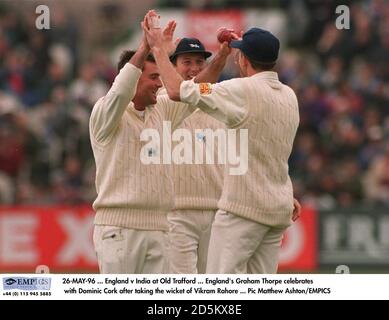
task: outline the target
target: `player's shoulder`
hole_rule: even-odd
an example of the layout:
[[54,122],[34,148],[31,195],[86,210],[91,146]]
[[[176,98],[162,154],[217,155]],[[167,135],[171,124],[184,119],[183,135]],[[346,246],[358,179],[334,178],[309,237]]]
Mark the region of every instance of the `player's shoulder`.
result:
[[241,95],[242,92],[244,92],[244,78],[231,78],[233,79],[224,80],[213,85],[212,91],[218,92],[224,96],[232,96]]
[[157,94],[157,96],[163,95],[167,95],[167,91],[165,87],[160,87],[162,88],[158,89]]
[[196,109],[190,116],[185,119],[183,123],[183,127],[200,129],[204,129],[209,128],[215,130],[220,128],[224,129],[225,125],[221,122],[199,109]]
[[168,94],[162,94],[157,96],[157,101],[155,105],[154,104],[154,108],[156,111],[158,110],[166,115],[167,114],[173,113],[180,109],[189,106],[185,103],[172,100],[169,98]]
[[167,93],[157,94],[157,101],[156,106],[174,106],[179,104],[183,104],[185,103],[175,101],[170,99],[170,98]]
[[216,84],[216,86],[222,86],[220,87],[230,88],[241,87],[243,84],[245,80],[245,78],[230,78],[232,79],[224,80]]
[[98,111],[102,106],[104,102],[104,97],[100,97],[95,103],[92,109],[90,116],[91,120],[95,115],[97,111],[98,113]]
[[168,94],[166,93],[159,93],[157,96],[157,103],[155,104],[162,103],[166,103],[170,100]]
[[289,96],[297,101],[297,96],[295,92],[291,87],[286,84],[282,83],[282,85],[284,89],[288,94]]

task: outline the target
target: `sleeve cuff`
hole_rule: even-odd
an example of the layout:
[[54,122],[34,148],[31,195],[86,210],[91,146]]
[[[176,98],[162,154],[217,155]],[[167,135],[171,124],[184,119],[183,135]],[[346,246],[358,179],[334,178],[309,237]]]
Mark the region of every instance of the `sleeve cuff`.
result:
[[192,80],[186,80],[188,81],[183,81],[180,86],[180,100],[185,103],[195,106],[197,105],[200,99],[200,94],[198,84],[194,83],[194,81]]
[[115,80],[120,87],[123,87],[129,90],[136,84],[140,77],[142,73],[142,70],[141,70],[135,66],[130,63],[126,63],[125,65],[120,71]]
[[137,72],[140,76],[142,72],[143,71],[131,63],[129,61],[128,64],[127,62],[123,68],[124,69],[130,69],[135,70],[132,72]]

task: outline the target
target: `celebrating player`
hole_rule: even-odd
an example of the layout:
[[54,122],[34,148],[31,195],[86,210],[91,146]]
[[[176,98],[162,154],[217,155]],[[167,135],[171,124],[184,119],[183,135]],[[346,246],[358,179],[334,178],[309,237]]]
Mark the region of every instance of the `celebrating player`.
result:
[[[162,132],[162,124],[165,119],[171,121],[174,128],[194,110],[184,104],[181,109],[170,107],[172,103],[167,96],[157,96],[157,92],[162,86],[157,67],[153,59],[149,54],[150,49],[144,39],[135,53],[127,51],[122,54],[118,66],[120,71],[108,93],[95,104],[90,119],[90,136],[96,164],[96,187],[98,195],[93,205],[96,212],[95,222],[94,241],[101,273],[168,273],[167,233],[167,214],[173,207],[173,189],[171,167],[163,165],[143,164],[140,157],[143,144],[139,138],[143,129],[152,127]],[[170,22],[164,33],[171,36],[174,30],[175,24]],[[149,150],[149,156],[152,156],[160,150]]]
[[[169,228],[168,234],[170,242],[170,272],[187,274],[194,273],[206,273],[206,264],[211,228],[217,208],[217,203],[220,197],[223,181],[223,174],[224,166],[216,163],[208,164],[200,162],[200,164],[184,164],[174,165],[174,187],[175,207],[173,211],[168,214]],[[183,38],[178,44],[175,52],[169,57],[178,73],[186,80],[190,80],[197,76],[204,69],[206,62],[211,53],[205,50],[204,46],[198,39],[188,38]],[[199,144],[201,149],[205,149],[206,139],[203,129],[208,129],[215,133],[218,129],[222,130],[225,126],[221,123],[200,110],[198,110],[185,119],[180,127],[191,131],[194,144]],[[227,57],[230,53],[230,49],[225,45],[220,48],[212,63],[216,61],[223,66]],[[213,75],[215,83],[222,69],[220,67],[218,72],[214,70]],[[196,150],[195,145],[188,146],[195,154]],[[215,142],[214,151],[218,150],[218,146]],[[215,151],[214,157],[216,161],[217,155]]]
[[238,49],[237,62],[242,78],[234,79],[213,85],[209,83],[196,84],[192,81],[184,80],[174,69],[163,46],[160,30],[144,26],[145,32],[160,71],[163,82],[171,99],[186,102],[196,106],[223,122],[231,128],[248,130],[248,158],[249,168],[245,175],[225,175],[222,194],[212,229],[208,256],[207,273],[276,273],[278,264],[278,255],[283,234],[294,218],[299,214],[299,210],[294,210],[294,204],[292,184],[288,172],[288,162],[299,121],[298,104],[296,96],[293,90],[279,81],[277,73],[273,71],[278,56],[279,40],[270,32],[257,28],[253,28],[244,33],[242,40],[233,40],[230,46]]

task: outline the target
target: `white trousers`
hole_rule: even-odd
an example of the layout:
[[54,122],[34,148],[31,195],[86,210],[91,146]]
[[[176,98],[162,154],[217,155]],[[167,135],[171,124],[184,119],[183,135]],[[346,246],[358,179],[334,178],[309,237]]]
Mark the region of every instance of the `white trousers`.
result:
[[178,274],[188,274],[205,273],[206,269],[208,249],[212,223],[215,215],[215,211],[203,210],[176,210],[168,214],[169,230],[168,234],[169,240],[169,251],[170,273]]
[[286,228],[277,228],[264,225],[235,215],[222,210],[217,210],[212,228],[208,253],[207,273],[214,274],[243,274],[247,273],[254,274],[273,274],[277,272],[279,253],[282,238]]
[[168,273],[168,262],[167,258],[168,252],[168,244],[167,233],[163,231],[158,231],[140,230],[117,227],[113,226],[95,225],[93,237],[94,244],[97,255],[100,273],[117,274],[157,274]]

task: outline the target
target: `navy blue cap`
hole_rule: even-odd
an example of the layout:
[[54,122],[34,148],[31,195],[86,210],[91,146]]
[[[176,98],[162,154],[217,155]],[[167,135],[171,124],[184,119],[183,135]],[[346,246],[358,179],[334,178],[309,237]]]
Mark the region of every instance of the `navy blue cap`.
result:
[[204,54],[205,59],[206,59],[212,55],[212,53],[207,51],[206,51],[204,46],[198,39],[194,38],[182,38],[178,44],[175,51],[170,57],[171,61],[172,60],[178,55],[185,53],[200,53]]
[[229,47],[237,48],[241,50],[244,55],[253,60],[259,62],[271,63],[277,61],[280,44],[278,38],[268,31],[258,28],[252,28],[243,34],[242,40],[232,40]]

